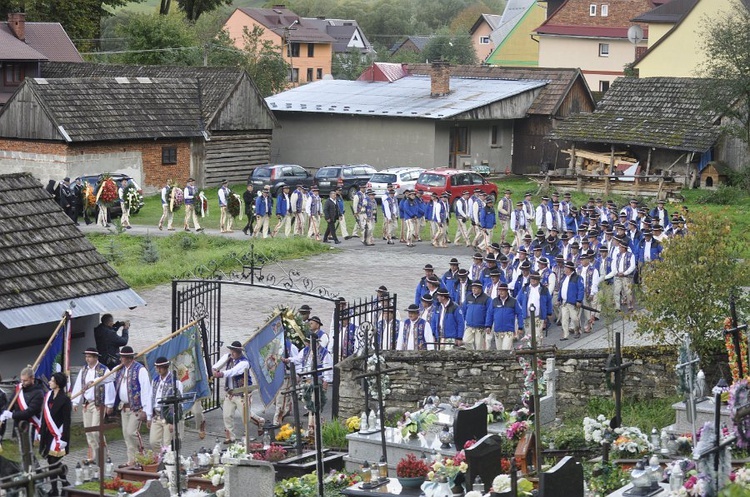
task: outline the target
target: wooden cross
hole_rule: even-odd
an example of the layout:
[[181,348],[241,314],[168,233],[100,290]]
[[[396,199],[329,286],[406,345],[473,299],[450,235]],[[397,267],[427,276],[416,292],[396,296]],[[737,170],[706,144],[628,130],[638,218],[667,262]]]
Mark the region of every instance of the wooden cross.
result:
[[606,373],[614,375],[614,382],[613,387],[615,398],[615,417],[610,421],[610,426],[613,430],[621,426],[622,420],[622,407],[621,405],[624,374],[625,370],[634,364],[631,362],[623,362],[621,350],[621,337],[620,332],[615,332],[615,353],[607,358],[607,364],[603,370]]
[[542,462],[541,432],[540,411],[540,404],[538,382],[538,375],[537,354],[543,354],[550,353],[554,354],[556,347],[538,347],[536,332],[536,308],[534,304],[529,305],[531,329],[531,346],[529,349],[517,350],[515,355],[531,355],[533,377],[534,411],[534,444],[535,466],[537,473],[541,472]]
[[105,461],[105,438],[104,434],[105,430],[116,427],[116,423],[105,424],[105,408],[103,405],[98,407],[99,413],[99,425],[85,428],[84,432],[88,433],[97,432],[99,439],[97,457],[97,462],[99,470],[99,496],[104,497]]
[[243,423],[245,434],[245,439],[246,451],[250,454],[250,438],[249,433],[250,411],[250,405],[252,392],[258,389],[258,385],[249,385],[249,372],[247,368],[244,372],[244,386],[242,387],[232,389],[227,392],[231,395],[244,395],[243,399]]
[[729,298],[730,314],[732,324],[732,328],[724,330],[724,336],[731,335],[734,348],[738,367],[739,378],[743,378],[745,369],[742,362],[748,360],[742,357],[740,345],[741,338],[740,333],[743,331],[747,330],[747,324],[738,326],[738,323],[736,309],[736,299],[734,292],[730,292]]
[[679,374],[684,376],[687,380],[688,389],[686,403],[686,413],[690,422],[692,423],[692,430],[693,440],[697,442],[696,417],[696,405],[693,381],[693,368],[701,360],[697,354],[693,354],[690,348],[691,343],[690,336],[686,333],[683,339],[684,346],[687,351],[687,358],[684,363],[677,364],[675,368]]

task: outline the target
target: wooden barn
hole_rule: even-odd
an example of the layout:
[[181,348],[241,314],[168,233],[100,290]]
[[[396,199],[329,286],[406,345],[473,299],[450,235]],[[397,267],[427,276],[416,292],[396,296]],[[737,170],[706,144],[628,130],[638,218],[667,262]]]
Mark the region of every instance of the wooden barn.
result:
[[[269,163],[272,132],[278,124],[249,76],[243,70],[232,68],[146,66],[55,63],[45,63],[42,68],[42,79],[31,79],[30,85],[44,89],[45,100],[56,100],[55,89],[72,83],[56,84],[57,80],[77,79],[76,87],[80,92],[66,89],[66,102],[75,102],[77,111],[65,116],[69,126],[105,130],[109,121],[121,118],[126,126],[132,113],[139,113],[148,125],[121,136],[90,133],[85,137],[68,140],[59,132],[40,140],[36,124],[20,116],[32,110],[22,98],[12,105],[26,108],[12,112],[30,128],[23,130],[0,117],[0,151],[0,172],[29,171],[42,181],[110,171],[124,172],[137,179],[145,187],[161,187],[168,177],[183,181],[188,176],[194,176],[200,186],[216,186],[225,178],[232,182],[244,182],[254,167]],[[108,103],[106,92],[99,95],[101,107],[86,104],[89,97],[85,80],[107,80],[113,91],[128,94],[127,101],[114,98]],[[163,85],[176,85],[179,91],[152,105],[147,101],[149,93],[158,93],[154,80]],[[183,128],[177,134],[166,117],[174,116],[176,110],[183,110],[192,128],[187,137]],[[129,102],[133,108],[116,108]],[[102,115],[100,108],[108,108],[110,112]]]
[[712,161],[707,164],[700,174],[700,187],[708,189],[716,189],[720,186],[728,184],[729,178],[732,171],[730,167],[725,163]]
[[37,356],[67,309],[72,310],[72,354],[78,361],[84,348],[94,345],[93,328],[99,324],[99,314],[145,305],[145,301],[124,282],[36,179],[29,173],[0,175],[0,373],[5,377],[12,377]]

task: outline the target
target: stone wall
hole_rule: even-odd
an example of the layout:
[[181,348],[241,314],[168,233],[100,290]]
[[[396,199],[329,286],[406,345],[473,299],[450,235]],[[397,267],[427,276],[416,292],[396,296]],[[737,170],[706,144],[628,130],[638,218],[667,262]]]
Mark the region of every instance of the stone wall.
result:
[[[403,367],[402,371],[390,373],[391,393],[386,400],[386,407],[402,410],[413,409],[434,387],[441,398],[446,399],[457,389],[466,401],[478,400],[493,392],[509,409],[519,402],[523,387],[523,371],[514,354],[503,351],[443,351],[407,352],[385,351],[383,355],[389,368]],[[571,407],[585,406],[590,398],[611,395],[603,370],[609,353],[605,350],[558,350],[556,356],[558,374],[557,387],[557,399],[558,417]],[[675,371],[677,352],[668,352],[659,347],[623,349],[624,360],[634,363],[625,376],[623,397],[641,399],[662,398],[674,395],[677,382]],[[341,362],[340,405],[340,416],[346,417],[361,413],[364,404],[362,388],[352,377],[362,373],[362,359],[349,358]]]

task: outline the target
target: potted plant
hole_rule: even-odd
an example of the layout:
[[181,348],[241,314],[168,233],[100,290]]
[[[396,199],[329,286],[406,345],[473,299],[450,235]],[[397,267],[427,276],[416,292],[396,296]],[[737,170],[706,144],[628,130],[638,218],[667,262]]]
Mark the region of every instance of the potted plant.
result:
[[142,471],[152,473],[156,473],[159,463],[157,458],[152,449],[141,454],[136,454],[136,465],[141,467]]
[[430,468],[423,459],[418,459],[413,453],[408,453],[405,457],[400,460],[397,465],[396,472],[397,477],[402,487],[409,488],[417,488],[421,486],[430,470]]
[[420,410],[413,413],[405,412],[402,420],[398,422],[398,428],[400,429],[403,438],[416,438],[420,432],[424,432],[437,421],[437,415],[431,411],[425,410]]

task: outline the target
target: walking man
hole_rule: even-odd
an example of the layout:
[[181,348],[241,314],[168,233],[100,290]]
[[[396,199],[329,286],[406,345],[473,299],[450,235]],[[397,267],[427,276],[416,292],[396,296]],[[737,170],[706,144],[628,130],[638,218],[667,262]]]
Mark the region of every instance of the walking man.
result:
[[226,179],[221,182],[221,186],[218,191],[218,198],[220,210],[220,233],[232,233],[233,217],[228,212],[228,202],[232,193],[228,186],[228,182]]
[[338,239],[336,233],[336,221],[338,218],[339,211],[337,201],[337,193],[333,190],[329,193],[329,197],[326,201],[323,211],[324,217],[327,223],[326,231],[323,237],[323,242],[327,243],[330,236],[336,245],[341,243]]
[[564,274],[560,285],[560,289],[558,297],[560,308],[563,333],[561,340],[567,340],[571,331],[575,333],[576,338],[580,338],[580,328],[579,315],[584,296],[584,284],[582,278],[575,272],[575,264],[571,261],[564,262]]
[[173,213],[171,204],[173,184],[171,179],[167,179],[165,186],[161,190],[161,195],[162,215],[159,221],[158,229],[162,231],[165,220],[167,221],[167,231],[174,231],[173,224]]
[[[113,316],[108,313],[101,316],[101,324],[94,328],[94,337],[100,360],[109,368],[112,369],[120,364],[119,349],[128,344],[130,321],[122,321],[114,322]],[[117,330],[123,328],[119,336]]]
[[[152,415],[152,404],[151,385],[147,369],[141,363],[134,361],[135,353],[132,347],[125,346],[120,349],[121,368],[117,372],[115,378],[115,400],[114,405],[118,406],[121,411],[121,425],[127,451],[127,463],[130,467],[135,464],[136,454],[140,453],[142,448],[142,442],[140,438],[140,426],[143,421],[150,422]],[[113,409],[108,409],[110,415]]]
[[173,378],[173,374],[169,367],[171,362],[164,356],[159,356],[154,363],[158,375],[154,378],[151,388],[151,394],[153,410],[152,419],[147,423],[150,430],[150,443],[154,452],[160,451],[162,447],[171,447],[174,435],[173,430],[173,424],[176,415],[178,422],[181,417],[180,408],[175,413],[175,405],[162,404],[161,400],[177,395],[182,395],[183,391],[182,382]]
[[255,229],[252,236],[256,237],[262,233],[263,239],[268,238],[269,230],[269,222],[272,206],[272,202],[269,196],[269,191],[268,187],[264,187],[261,195],[256,198],[255,203],[255,214],[256,220]]
[[199,224],[197,215],[195,211],[195,202],[201,200],[196,198],[197,190],[195,187],[195,181],[193,177],[189,178],[183,192],[185,208],[184,223],[184,231],[190,231],[190,221],[192,220],[195,230],[199,232],[203,231],[203,228]]
[[277,218],[277,223],[271,236],[274,237],[279,233],[283,225],[284,231],[284,235],[287,239],[290,235],[291,231],[292,213],[290,207],[289,185],[284,185],[277,194],[275,211]]
[[254,212],[255,206],[255,196],[253,184],[247,183],[246,189],[243,193],[243,198],[245,213],[247,220],[246,226],[242,230],[245,235],[251,235],[253,232],[253,225],[255,218]]
[[[115,395],[114,386],[114,377],[110,376],[103,382],[92,388],[92,384],[100,378],[109,373],[109,367],[99,362],[100,355],[95,347],[89,347],[84,352],[85,363],[72,386],[71,397],[76,397],[72,399],[73,410],[77,412],[80,404],[82,407],[83,428],[96,427],[101,424],[100,408],[104,407],[109,409],[113,408]],[[98,454],[99,440],[98,432],[87,432],[86,436],[88,448],[88,460],[95,460]]]
[[513,347],[513,341],[515,334],[517,328],[520,333],[524,328],[524,323],[525,315],[520,304],[515,298],[510,296],[507,283],[500,283],[497,297],[492,300],[487,312],[487,317],[486,322],[490,324],[486,329],[486,349],[489,350],[492,342],[494,340],[499,350],[511,350]]
[[[128,189],[128,179],[122,179],[120,186],[118,190],[118,194],[121,207],[121,226],[127,229],[132,229],[129,221],[130,209],[130,202],[127,197]],[[61,198],[63,193],[63,190],[61,190]]]

